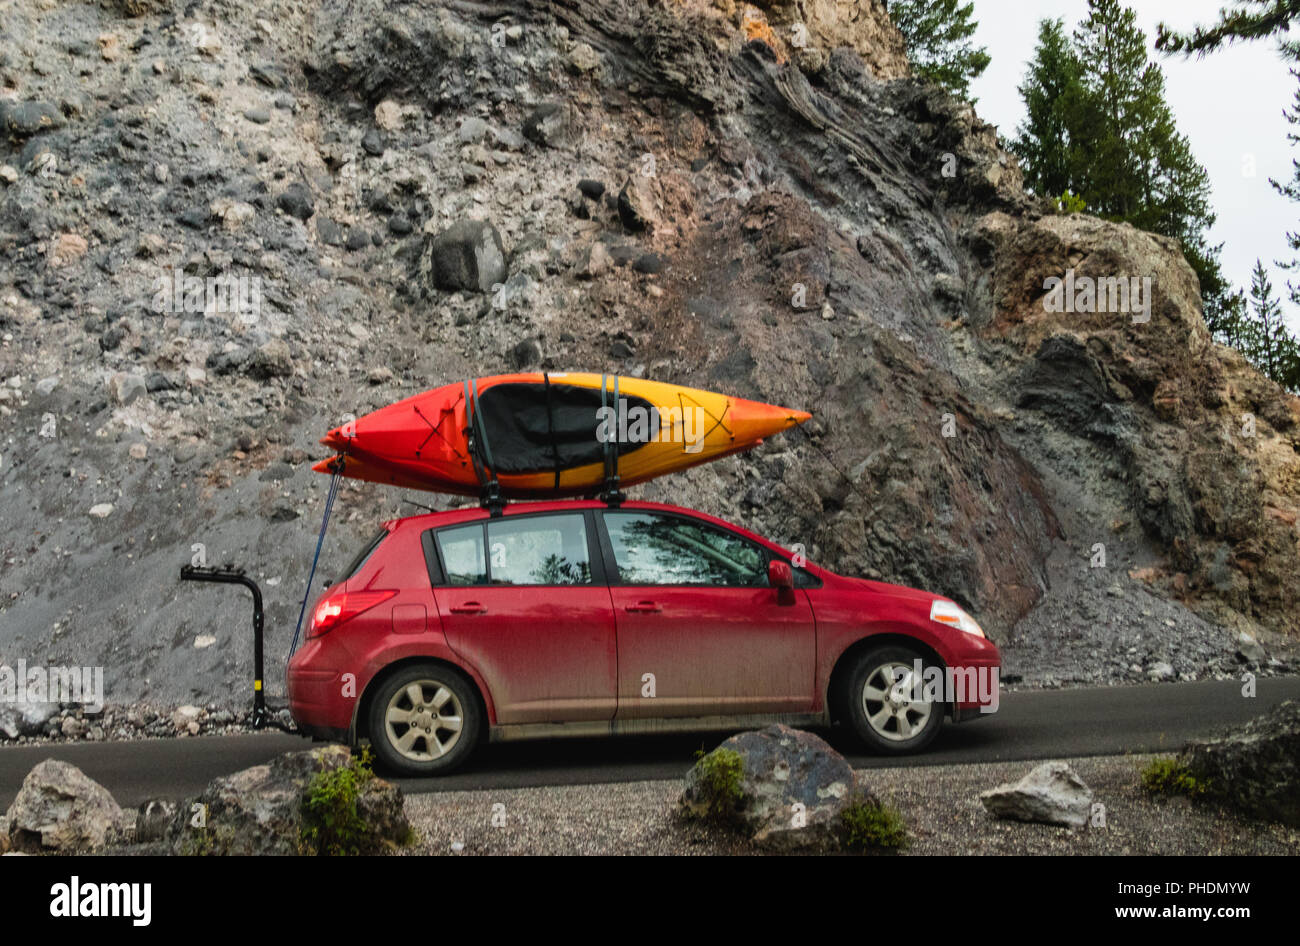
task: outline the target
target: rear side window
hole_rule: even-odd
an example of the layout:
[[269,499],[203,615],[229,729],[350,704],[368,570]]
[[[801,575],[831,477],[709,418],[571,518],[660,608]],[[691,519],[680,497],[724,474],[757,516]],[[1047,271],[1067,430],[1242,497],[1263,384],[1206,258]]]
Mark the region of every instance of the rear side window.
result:
[[589,557],[585,516],[581,513],[513,519],[506,518],[493,520],[488,524],[490,578],[492,584],[525,585],[574,585],[591,584],[592,576]]
[[486,583],[486,574],[482,524],[475,524],[443,530],[437,533],[436,540],[448,585],[478,585]]
[[383,529],[370,540],[354,558],[339,577],[334,584],[341,584],[355,575],[376,550],[383,540],[389,533],[387,529]]

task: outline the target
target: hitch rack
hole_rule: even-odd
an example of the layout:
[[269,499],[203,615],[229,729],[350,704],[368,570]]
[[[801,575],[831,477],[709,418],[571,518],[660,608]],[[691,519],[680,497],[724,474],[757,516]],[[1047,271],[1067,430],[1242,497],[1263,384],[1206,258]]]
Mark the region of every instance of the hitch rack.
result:
[[268,722],[268,714],[265,702],[263,679],[264,669],[263,646],[264,619],[262,594],[256,582],[245,574],[243,569],[226,568],[222,569],[187,565],[180,568],[181,581],[194,581],[244,585],[251,591],[253,599],[254,662],[254,692],[252,726],[254,730],[264,729]]

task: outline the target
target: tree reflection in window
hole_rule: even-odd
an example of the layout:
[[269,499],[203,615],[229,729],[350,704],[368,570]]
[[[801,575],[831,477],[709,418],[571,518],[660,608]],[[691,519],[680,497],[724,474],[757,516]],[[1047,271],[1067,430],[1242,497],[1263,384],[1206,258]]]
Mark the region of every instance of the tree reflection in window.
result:
[[621,582],[627,584],[735,586],[747,587],[767,585],[766,556],[756,545],[728,532],[678,517],[637,513],[611,513],[604,514]]
[[491,582],[495,585],[569,585],[590,584],[592,580],[588,551],[585,517],[579,513],[531,517],[512,520],[508,518],[489,522],[488,539],[492,554],[490,558]]

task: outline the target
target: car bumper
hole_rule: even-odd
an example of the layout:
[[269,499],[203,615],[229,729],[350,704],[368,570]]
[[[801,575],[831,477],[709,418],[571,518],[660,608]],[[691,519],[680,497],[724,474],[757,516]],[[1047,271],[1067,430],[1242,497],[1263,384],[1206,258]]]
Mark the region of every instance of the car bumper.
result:
[[289,710],[300,731],[320,738],[347,741],[351,730],[354,699],[344,694],[347,690],[344,671],[326,665],[323,655],[323,647],[318,640],[309,642],[291,659],[287,673],[287,687]]

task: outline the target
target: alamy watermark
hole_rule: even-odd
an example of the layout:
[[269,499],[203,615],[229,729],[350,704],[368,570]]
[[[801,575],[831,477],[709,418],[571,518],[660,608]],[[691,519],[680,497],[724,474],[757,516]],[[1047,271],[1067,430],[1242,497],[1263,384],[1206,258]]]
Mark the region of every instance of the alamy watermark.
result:
[[978,703],[981,714],[997,712],[999,705],[999,667],[993,666],[942,667],[933,665],[925,666],[919,658],[910,669],[903,666],[892,667],[893,684],[889,693],[891,700],[898,703],[919,702]]
[[155,278],[153,284],[154,294],[150,308],[157,313],[235,314],[246,324],[254,324],[260,315],[263,296],[260,276],[226,274],[208,277],[186,276],[182,270],[173,267]]
[[79,704],[95,713],[103,709],[104,672],[102,667],[28,666],[25,660],[19,659],[15,667],[0,663],[0,703],[58,703]]
[[1076,276],[1074,268],[1066,270],[1065,277],[1051,276],[1044,280],[1042,288],[1048,292],[1043,301],[1045,311],[1052,313],[1102,313],[1131,314],[1134,325],[1149,322],[1151,311],[1152,278],[1148,276],[1136,277],[1110,276],[1104,277]]
[[683,443],[685,452],[691,454],[698,453],[703,449],[707,412],[701,407],[645,407],[635,404],[629,406],[627,398],[619,398],[618,406],[603,406],[596,411],[597,422],[596,439],[602,443]]

